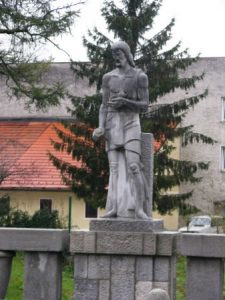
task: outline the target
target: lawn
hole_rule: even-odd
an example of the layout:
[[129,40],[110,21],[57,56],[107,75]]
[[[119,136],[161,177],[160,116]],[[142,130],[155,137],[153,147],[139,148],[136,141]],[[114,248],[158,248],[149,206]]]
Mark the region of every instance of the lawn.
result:
[[[22,300],[23,290],[23,285],[24,263],[24,257],[22,253],[17,253],[17,254],[13,261],[13,265],[11,277],[8,291],[7,295],[6,300]],[[73,267],[69,264],[65,264],[63,270],[63,295],[62,300],[73,300],[73,290],[74,286],[73,275]],[[185,285],[186,263],[186,259],[183,257],[178,257],[177,264],[177,300],[185,300]]]

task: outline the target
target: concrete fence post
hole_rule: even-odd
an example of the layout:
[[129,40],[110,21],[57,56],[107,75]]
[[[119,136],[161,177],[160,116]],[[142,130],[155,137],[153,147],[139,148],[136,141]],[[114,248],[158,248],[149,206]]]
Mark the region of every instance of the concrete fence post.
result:
[[186,291],[186,300],[194,300],[196,299],[201,300],[210,299],[222,300],[223,298],[224,259],[225,255],[224,249],[225,249],[225,235],[205,234],[182,234],[180,246],[181,246],[181,254],[187,256],[187,268]]
[[[23,300],[61,300],[62,265],[62,251],[68,251],[69,247],[69,235],[67,230],[51,229],[30,229],[0,228],[0,249],[6,251],[21,251],[25,252],[24,293]],[[7,267],[10,263],[8,261]]]
[[13,252],[0,251],[0,300],[4,300],[5,299],[8,286],[11,272],[12,260],[15,253]]

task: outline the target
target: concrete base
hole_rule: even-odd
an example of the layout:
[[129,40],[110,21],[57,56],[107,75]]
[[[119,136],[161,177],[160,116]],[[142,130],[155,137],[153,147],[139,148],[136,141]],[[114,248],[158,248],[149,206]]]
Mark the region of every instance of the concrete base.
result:
[[90,231],[104,231],[111,232],[109,231],[124,232],[155,232],[162,231],[163,229],[163,220],[158,219],[140,220],[129,219],[123,218],[107,219],[101,218],[103,219],[95,219],[90,221]]

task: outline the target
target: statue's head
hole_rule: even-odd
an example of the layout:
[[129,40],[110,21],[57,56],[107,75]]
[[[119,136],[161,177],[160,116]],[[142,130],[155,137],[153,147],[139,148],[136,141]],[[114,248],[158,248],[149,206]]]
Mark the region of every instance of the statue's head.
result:
[[123,65],[124,59],[126,59],[126,60],[130,66],[135,67],[135,62],[134,64],[133,56],[130,49],[129,45],[126,42],[122,41],[117,41],[119,42],[115,42],[111,47],[113,56],[115,60],[117,66],[121,66],[122,63]]

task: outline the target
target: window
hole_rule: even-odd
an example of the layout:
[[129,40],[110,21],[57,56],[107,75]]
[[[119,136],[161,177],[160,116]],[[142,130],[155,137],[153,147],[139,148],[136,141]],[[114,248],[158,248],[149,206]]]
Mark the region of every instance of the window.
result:
[[97,218],[97,208],[93,207],[90,203],[86,203],[85,208],[85,217],[88,218]]
[[48,210],[50,213],[52,209],[52,200],[50,199],[40,199],[40,210]]
[[221,146],[221,156],[220,167],[221,171],[224,171],[225,173],[225,146]]
[[223,121],[225,121],[225,97],[223,97],[221,98],[222,104],[221,119]]

